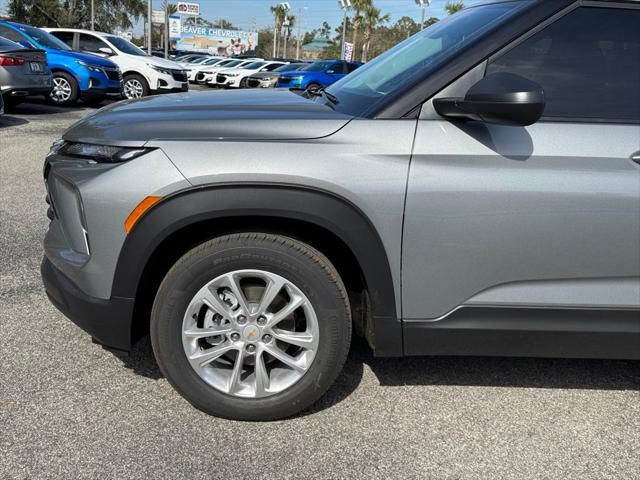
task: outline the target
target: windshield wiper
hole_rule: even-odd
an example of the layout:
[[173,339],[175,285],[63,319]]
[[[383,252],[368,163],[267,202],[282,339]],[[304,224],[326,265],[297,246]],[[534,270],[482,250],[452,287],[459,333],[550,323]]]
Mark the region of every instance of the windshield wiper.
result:
[[316,97],[317,96],[323,96],[323,95],[328,99],[331,104],[336,105],[340,102],[339,101],[338,98],[334,95],[326,91],[325,87],[322,87],[311,90],[308,90],[304,93],[310,96]]

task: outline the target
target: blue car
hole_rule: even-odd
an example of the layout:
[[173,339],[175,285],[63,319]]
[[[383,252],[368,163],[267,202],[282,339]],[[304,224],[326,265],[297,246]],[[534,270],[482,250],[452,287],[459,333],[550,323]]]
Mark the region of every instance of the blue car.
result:
[[47,63],[53,75],[53,89],[48,97],[51,102],[60,106],[69,106],[75,104],[79,98],[89,104],[99,104],[109,94],[115,94],[120,95],[122,91],[122,75],[118,67],[112,61],[96,55],[74,52],[66,44],[47,32],[31,26],[7,21],[0,21],[0,36],[4,37],[29,48],[38,48],[47,52]]
[[362,65],[362,62],[350,62],[339,60],[326,60],[313,63],[296,71],[290,72],[286,72],[280,75],[276,88],[302,89],[303,90],[327,87]]

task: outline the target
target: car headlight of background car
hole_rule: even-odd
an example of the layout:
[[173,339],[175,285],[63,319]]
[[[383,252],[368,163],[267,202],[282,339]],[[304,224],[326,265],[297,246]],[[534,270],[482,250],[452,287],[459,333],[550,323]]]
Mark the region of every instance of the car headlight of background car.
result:
[[167,75],[172,75],[172,71],[169,69],[153,65],[149,65],[151,68],[160,73]]
[[47,156],[58,155],[83,159],[92,161],[96,163],[116,163],[128,161],[140,156],[152,150],[148,148],[134,147],[124,147],[94,144],[70,142],[62,140],[58,140],[52,146]]
[[84,61],[80,60],[76,60],[76,63],[83,66],[91,71],[99,73],[104,73],[104,70],[99,66],[90,64]]

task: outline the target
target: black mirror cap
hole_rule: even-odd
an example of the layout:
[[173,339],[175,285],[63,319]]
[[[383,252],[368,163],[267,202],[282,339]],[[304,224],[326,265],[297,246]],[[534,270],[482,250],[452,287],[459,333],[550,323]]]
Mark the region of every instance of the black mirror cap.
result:
[[515,74],[503,72],[488,75],[479,81],[470,88],[464,98],[443,98],[434,100],[434,108],[441,115],[448,118],[458,118],[474,120],[490,123],[517,126],[526,126],[537,122],[543,114],[545,106],[545,98],[543,88],[537,83]]

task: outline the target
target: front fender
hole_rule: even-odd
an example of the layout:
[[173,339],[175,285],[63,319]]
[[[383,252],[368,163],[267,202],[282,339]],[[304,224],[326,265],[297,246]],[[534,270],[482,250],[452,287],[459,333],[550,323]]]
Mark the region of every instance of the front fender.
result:
[[136,224],[125,240],[119,257],[113,282],[112,295],[118,297],[135,298],[141,278],[147,264],[153,253],[168,237],[184,228],[199,222],[236,217],[274,217],[307,222],[329,231],[340,239],[351,251],[361,267],[370,298],[375,349],[377,355],[394,356],[402,354],[402,335],[401,324],[396,309],[394,286],[387,254],[376,229],[363,212],[349,201],[333,193],[307,187],[282,184],[239,183],[190,188],[167,197],[151,208]]

